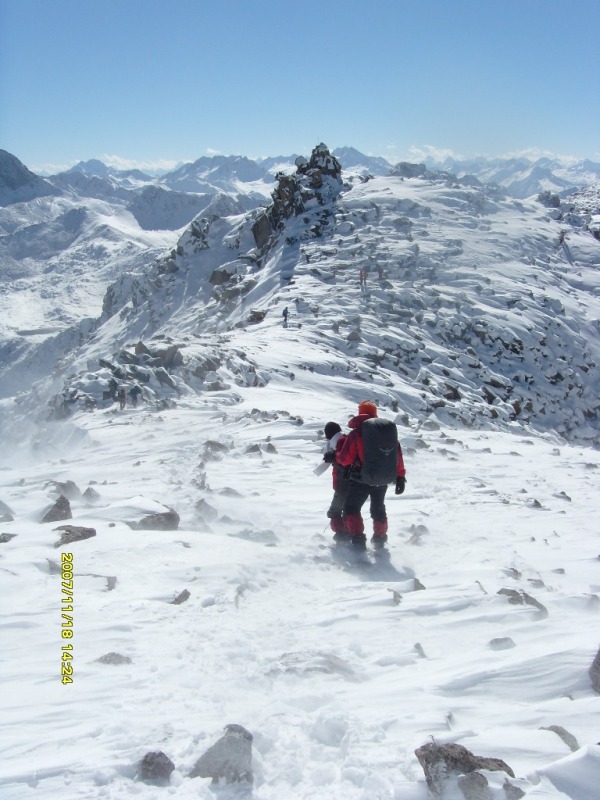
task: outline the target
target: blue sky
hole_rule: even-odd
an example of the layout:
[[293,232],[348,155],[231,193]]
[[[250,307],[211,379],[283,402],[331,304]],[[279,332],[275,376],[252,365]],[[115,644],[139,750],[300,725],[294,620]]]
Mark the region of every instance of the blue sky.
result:
[[600,4],[595,0],[383,0],[167,0],[0,0],[0,148],[10,151],[32,169],[56,171],[84,159],[98,158],[118,166],[170,166],[216,152],[254,157],[296,153],[306,154],[322,140],[331,148],[348,146],[395,161],[405,158],[419,159],[428,150],[464,155],[539,152],[600,159]]

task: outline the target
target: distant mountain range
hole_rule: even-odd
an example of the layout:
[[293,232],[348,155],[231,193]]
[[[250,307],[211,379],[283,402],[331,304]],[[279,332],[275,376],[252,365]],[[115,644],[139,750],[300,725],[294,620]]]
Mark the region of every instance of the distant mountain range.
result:
[[[233,197],[245,210],[269,202],[277,172],[293,173],[297,155],[283,156],[254,160],[241,156],[205,156],[159,176],[151,176],[139,170],[117,170],[96,159],[81,162],[65,172],[45,177],[34,174],[13,155],[0,150],[0,205],[5,206],[45,196],[73,195],[132,204],[131,210],[135,217],[139,204],[133,200],[147,191],[142,205],[146,208],[154,201],[157,205],[156,213],[143,214],[138,221],[142,227],[149,224],[175,229],[187,223],[207,205],[213,196],[224,193]],[[443,161],[425,159],[424,166],[429,170],[444,171],[463,180],[469,176],[484,184],[495,184],[508,196],[522,199],[549,191],[564,197],[600,180],[600,164],[587,160],[571,163],[545,157],[534,160],[521,157],[460,160],[448,158]],[[383,158],[368,156],[351,147],[343,147],[332,151],[347,173],[378,176],[389,175],[396,166]],[[176,210],[171,214],[167,207],[172,204]],[[172,193],[169,197],[155,190]],[[177,195],[194,195],[185,199]]]
[[[33,380],[45,378],[64,354],[64,392],[99,404],[107,362],[121,375],[128,343],[159,337],[187,343],[188,367],[167,379],[163,373],[144,373],[161,395],[161,377],[185,392],[231,384],[255,386],[270,378],[260,348],[267,348],[275,314],[294,299],[303,322],[295,361],[300,370],[317,343],[339,359],[341,375],[361,364],[359,379],[378,387],[387,403],[396,395],[415,413],[445,413],[469,426],[482,420],[516,421],[583,441],[597,441],[599,412],[595,376],[598,358],[596,279],[600,233],[600,182],[594,182],[563,199],[551,191],[567,183],[567,167],[545,162],[529,168],[524,161],[388,165],[350,149],[332,154],[322,145],[287,171],[282,157],[260,163],[239,157],[203,158],[157,179],[113,170],[95,161],[46,179],[36,176],[8,153],[0,154],[4,207],[0,207],[0,382],[5,399],[27,389]],[[540,194],[520,201],[499,188],[499,181],[524,185],[533,180]],[[369,293],[356,288],[358,269],[370,270]],[[256,351],[255,327],[268,316],[263,343]],[[586,180],[595,174],[588,161],[572,173]],[[229,355],[216,358],[214,335]]]

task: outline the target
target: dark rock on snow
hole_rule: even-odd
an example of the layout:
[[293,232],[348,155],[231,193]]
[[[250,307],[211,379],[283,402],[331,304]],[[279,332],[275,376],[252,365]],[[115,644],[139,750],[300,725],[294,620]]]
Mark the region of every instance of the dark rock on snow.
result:
[[576,738],[563,727],[556,725],[552,725],[547,727],[543,727],[540,729],[556,733],[572,752],[574,752],[578,750],[580,746]]
[[488,782],[484,775],[478,772],[473,772],[466,775],[459,776],[458,785],[466,800],[493,800],[489,787]]
[[41,521],[43,523],[60,521],[73,518],[69,501],[64,495],[60,495],[53,506],[47,511]]
[[538,601],[530,595],[523,591],[514,590],[514,589],[503,588],[498,591],[497,594],[507,596],[509,604],[520,605],[530,605],[538,609],[543,617],[547,617],[548,615],[547,609]]
[[596,692],[600,693],[600,647],[589,670],[589,675],[591,679],[592,685]]
[[503,770],[514,778],[514,772],[503,760],[476,756],[463,746],[455,743],[444,744],[440,745],[435,742],[430,742],[415,750],[415,754],[424,771],[427,784],[432,794],[439,796],[443,794],[444,781],[452,774],[468,774],[481,770],[496,771]]
[[149,515],[143,518],[138,522],[128,522],[129,527],[135,530],[177,530],[180,520],[179,514],[174,509],[169,509],[168,511]]
[[111,652],[104,655],[97,659],[97,662],[105,664],[116,665],[131,664],[133,660],[129,657],[115,652]]
[[64,545],[96,536],[96,529],[69,525],[62,525],[54,530],[63,531],[63,532],[59,540],[53,545],[58,548]]
[[183,603],[187,601],[188,600],[190,596],[190,592],[188,590],[184,590],[172,601],[172,604],[178,605]]
[[225,727],[225,734],[199,758],[190,774],[190,777],[211,777],[214,784],[225,778],[226,783],[253,782],[252,765],[252,734],[240,725],[230,724]]
[[175,766],[171,759],[161,751],[148,752],[144,757],[140,763],[139,772],[139,777],[142,781],[158,785],[168,785],[171,773],[175,770]]

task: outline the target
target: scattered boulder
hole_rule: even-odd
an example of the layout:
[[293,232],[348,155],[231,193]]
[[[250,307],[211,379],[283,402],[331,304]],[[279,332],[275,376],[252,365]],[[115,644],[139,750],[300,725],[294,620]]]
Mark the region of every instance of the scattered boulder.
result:
[[52,507],[46,512],[41,521],[43,523],[60,521],[73,518],[69,501],[64,495],[60,495]]
[[521,789],[511,783],[506,779],[503,785],[504,792],[507,800],[520,800],[525,796],[525,792]]
[[173,604],[178,605],[183,603],[187,601],[191,595],[188,590],[183,590],[175,599],[170,602]]
[[225,728],[225,734],[198,759],[189,777],[211,777],[213,783],[217,783],[224,778],[226,783],[253,782],[252,763],[252,734],[239,724],[228,724]]
[[486,777],[478,772],[474,772],[460,776],[458,780],[458,786],[466,800],[493,800]]
[[589,670],[589,676],[590,676],[593,688],[597,693],[600,693],[600,647]]
[[538,609],[542,617],[547,617],[548,613],[546,608],[534,598],[525,592],[518,590],[503,588],[497,592],[497,594],[507,596],[509,604],[520,605],[530,605]]
[[218,511],[212,506],[203,498],[200,498],[195,504],[195,508],[198,515],[203,521],[214,520],[218,515]]
[[6,533],[2,533],[1,535],[0,533],[0,543],[5,543],[9,541],[17,536],[17,534]]
[[62,495],[71,500],[75,500],[80,498],[82,493],[75,483],[70,480],[64,482],[54,481],[51,482],[52,486],[52,490],[55,494]]
[[90,486],[84,492],[82,496],[83,500],[90,504],[93,504],[99,501],[101,498],[101,494]]
[[129,527],[135,530],[177,530],[180,522],[180,515],[174,510],[169,508],[168,511],[148,515],[137,522],[128,522]]
[[512,638],[508,637],[498,637],[493,639],[489,643],[489,647],[494,650],[500,650],[511,649],[516,646]]
[[115,652],[111,652],[104,655],[97,659],[97,662],[112,665],[116,665],[131,664],[133,660],[129,657]]
[[69,525],[62,525],[55,529],[63,532],[59,540],[53,545],[58,548],[64,545],[96,536],[96,529]]
[[431,793],[437,796],[443,795],[444,782],[452,773],[466,775],[480,770],[497,771],[502,770],[514,778],[514,772],[505,762],[499,759],[476,756],[463,746],[455,743],[441,744],[430,742],[415,750],[415,754],[424,771],[427,784]]
[[171,773],[175,770],[175,766],[169,757],[161,751],[154,751],[146,754],[140,763],[139,770],[139,777],[142,781],[160,786],[164,786],[169,784]]

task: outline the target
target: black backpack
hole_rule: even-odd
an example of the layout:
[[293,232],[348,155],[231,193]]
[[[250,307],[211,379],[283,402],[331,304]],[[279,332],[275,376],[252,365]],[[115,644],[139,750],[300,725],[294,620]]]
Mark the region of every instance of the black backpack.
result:
[[395,482],[397,475],[398,443],[397,426],[389,420],[378,418],[369,418],[362,423],[360,430],[364,451],[364,459],[360,468],[361,481],[367,485],[376,486],[382,486]]

